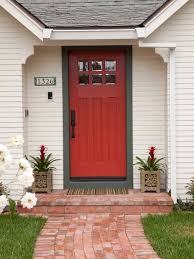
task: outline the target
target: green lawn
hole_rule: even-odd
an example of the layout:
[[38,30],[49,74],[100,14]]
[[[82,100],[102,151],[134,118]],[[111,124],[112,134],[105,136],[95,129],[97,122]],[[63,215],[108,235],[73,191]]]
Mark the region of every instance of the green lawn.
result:
[[31,259],[33,256],[34,247],[37,236],[44,225],[46,220],[42,218],[28,217],[15,216],[13,217],[1,215],[0,218],[0,259]]
[[184,212],[176,212],[166,216],[149,216],[142,219],[142,222],[144,226],[144,230],[147,237],[152,245],[154,249],[162,259],[194,259],[194,213]]

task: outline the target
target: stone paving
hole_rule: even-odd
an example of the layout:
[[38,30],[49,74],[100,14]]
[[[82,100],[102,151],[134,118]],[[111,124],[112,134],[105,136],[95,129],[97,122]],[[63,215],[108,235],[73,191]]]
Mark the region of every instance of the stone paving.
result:
[[101,259],[122,259],[126,258],[133,259],[154,259],[159,258],[145,237],[142,225],[141,224],[141,215],[130,215],[103,213],[86,213],[84,214],[67,214],[62,217],[49,217],[47,222],[38,239],[36,245],[34,259],[88,259],[98,258]]

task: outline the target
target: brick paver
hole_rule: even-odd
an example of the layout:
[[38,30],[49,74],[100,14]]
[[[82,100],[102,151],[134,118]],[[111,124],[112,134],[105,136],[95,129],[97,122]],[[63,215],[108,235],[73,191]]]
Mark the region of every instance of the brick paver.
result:
[[18,211],[21,213],[30,213],[36,215],[50,216],[57,215],[62,216],[66,214],[89,213],[109,213],[133,215],[158,214],[171,212],[173,208],[173,203],[171,197],[166,193],[141,193],[140,190],[129,190],[128,194],[122,195],[66,195],[66,190],[59,191],[55,191],[50,194],[37,194],[38,201],[38,205],[31,210],[21,208],[23,207],[18,207]]
[[116,258],[121,259],[127,258],[132,259],[154,259],[159,258],[150,245],[144,234],[143,228],[141,224],[141,215],[134,215],[102,213],[87,213],[85,214],[67,214],[62,217],[49,217],[48,220],[37,241],[35,251],[34,259],[60,259],[64,258],[69,259],[91,259],[95,258],[104,259],[112,259]]

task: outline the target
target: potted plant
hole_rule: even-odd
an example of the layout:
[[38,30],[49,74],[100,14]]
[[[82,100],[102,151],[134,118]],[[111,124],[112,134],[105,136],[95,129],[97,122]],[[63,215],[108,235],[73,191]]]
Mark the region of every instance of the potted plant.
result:
[[35,193],[39,192],[44,193],[48,193],[52,192],[53,186],[53,170],[57,169],[51,165],[59,159],[54,159],[52,154],[51,153],[47,155],[46,154],[46,147],[43,145],[41,145],[40,150],[40,156],[38,157],[30,156],[31,159],[29,160],[31,163],[33,168],[34,176],[35,181],[34,182],[32,186],[32,192]]
[[151,191],[160,193],[160,174],[163,170],[164,166],[161,162],[164,158],[157,159],[155,156],[156,148],[152,146],[152,147],[149,148],[149,155],[147,159],[142,159],[139,157],[138,156],[136,157],[137,161],[135,165],[138,165],[138,169],[140,170],[141,192]]

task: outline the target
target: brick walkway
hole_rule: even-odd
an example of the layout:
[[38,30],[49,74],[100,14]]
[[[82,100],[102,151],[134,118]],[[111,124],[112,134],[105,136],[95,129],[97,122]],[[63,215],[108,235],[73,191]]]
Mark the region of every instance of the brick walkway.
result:
[[154,259],[159,258],[150,245],[145,237],[141,223],[141,219],[140,215],[123,215],[104,213],[98,213],[96,214],[82,214],[66,215],[62,217],[49,217],[47,222],[38,239],[35,250],[35,259],[60,259],[64,258],[69,259],[90,259],[94,258],[105,259],[112,259],[116,258],[121,259],[127,258],[134,259]]

